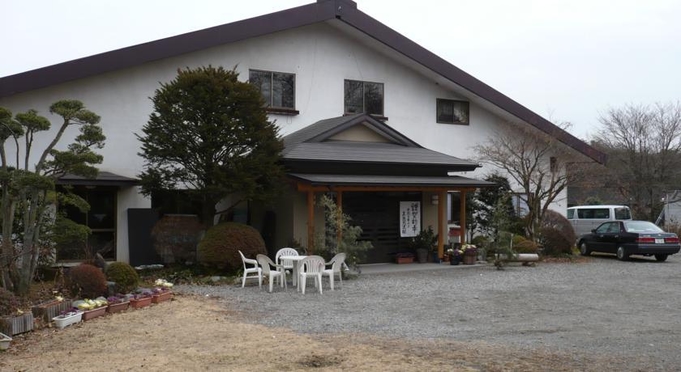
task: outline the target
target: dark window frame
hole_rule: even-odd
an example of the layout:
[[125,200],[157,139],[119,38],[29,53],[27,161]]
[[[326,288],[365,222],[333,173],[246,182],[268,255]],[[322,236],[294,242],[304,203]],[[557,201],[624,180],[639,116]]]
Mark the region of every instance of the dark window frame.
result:
[[[436,98],[436,123],[446,124],[465,125],[470,125],[470,104],[468,101],[464,101],[451,99]],[[464,106],[465,114],[465,121],[455,119],[457,119],[454,114],[457,105],[461,105]],[[440,114],[443,107],[443,105],[451,105],[451,119],[444,117]]]
[[[265,74],[269,74],[269,85],[270,89],[269,96],[269,101],[263,96],[264,101],[265,99],[266,111],[269,113],[285,115],[298,115],[299,111],[295,109],[296,101],[296,74],[294,73],[256,69],[249,69],[249,82],[251,82],[253,73]],[[274,92],[275,88],[274,79],[275,74],[286,75],[292,77],[292,87],[291,91],[292,96],[290,99],[292,106],[274,106]],[[262,91],[260,86],[254,84],[258,89]]]
[[[110,244],[108,252],[103,252],[104,259],[108,261],[113,260],[117,260],[117,251],[118,225],[117,221],[118,205],[118,188],[110,186],[96,186],[87,185],[83,186],[73,186],[70,191],[86,200],[90,204],[91,208],[88,212],[80,212],[75,207],[70,207],[58,206],[59,212],[67,212],[67,217],[75,222],[90,227],[91,233],[84,242],[83,253],[86,249],[93,258],[97,250],[93,250],[93,245],[98,242],[95,236],[111,235],[112,239],[103,245],[106,246]],[[96,214],[92,213],[99,206],[95,204],[100,200],[105,200],[110,196],[111,208],[109,217],[112,219],[105,224],[97,224]],[[57,262],[80,262],[88,258],[87,254],[83,257],[65,257],[59,253],[57,248],[56,257]]]
[[[387,117],[385,115],[385,83],[360,80],[344,79],[344,107],[343,109],[344,115],[351,115],[361,113],[365,113],[370,115],[380,120],[387,120]],[[348,94],[347,87],[348,83],[362,83],[362,106],[360,111],[358,112],[349,111],[348,108]],[[380,86],[381,96],[380,109],[380,113],[375,113],[367,112],[367,95],[366,84],[374,84]]]

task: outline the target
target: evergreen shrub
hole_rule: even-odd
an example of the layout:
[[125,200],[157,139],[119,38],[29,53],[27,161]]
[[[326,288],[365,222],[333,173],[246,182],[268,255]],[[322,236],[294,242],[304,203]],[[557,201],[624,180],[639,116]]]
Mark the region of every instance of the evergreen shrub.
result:
[[114,262],[109,264],[106,270],[106,276],[108,280],[116,283],[116,290],[121,293],[129,293],[138,287],[139,281],[139,276],[135,269],[130,264],[123,262]]
[[90,264],[81,264],[70,269],[68,275],[68,287],[72,296],[77,297],[89,298],[93,299],[100,296],[107,296],[107,280],[102,270]]
[[203,239],[199,242],[197,256],[199,263],[211,267],[223,270],[236,271],[242,267],[242,261],[238,251],[240,250],[247,258],[254,258],[258,254],[267,254],[265,243],[260,233],[254,228],[244,224],[233,222],[223,222],[208,229]]

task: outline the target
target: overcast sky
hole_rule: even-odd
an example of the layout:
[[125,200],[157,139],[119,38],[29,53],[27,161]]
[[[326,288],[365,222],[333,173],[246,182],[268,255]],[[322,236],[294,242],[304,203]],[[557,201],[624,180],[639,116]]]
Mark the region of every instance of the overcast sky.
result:
[[[586,139],[599,128],[598,117],[608,109],[626,105],[678,101],[681,97],[681,0],[429,0],[407,1],[385,0],[356,0],[359,9],[539,114],[555,122],[571,122],[573,135]],[[262,0],[244,1],[222,0],[98,0],[0,0],[0,43],[2,50],[0,61],[0,76],[6,76],[90,55],[310,3],[315,0]]]

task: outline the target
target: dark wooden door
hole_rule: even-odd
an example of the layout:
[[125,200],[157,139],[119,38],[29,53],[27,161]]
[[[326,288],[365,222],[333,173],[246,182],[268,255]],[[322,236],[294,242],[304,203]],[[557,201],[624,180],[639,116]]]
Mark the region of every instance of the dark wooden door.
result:
[[363,229],[361,240],[369,240],[374,247],[367,252],[365,263],[371,263],[394,262],[395,253],[408,250],[408,239],[399,237],[399,201],[421,201],[421,193],[417,192],[406,193],[402,192],[345,192],[343,196],[343,211],[352,218],[351,224],[359,226]]

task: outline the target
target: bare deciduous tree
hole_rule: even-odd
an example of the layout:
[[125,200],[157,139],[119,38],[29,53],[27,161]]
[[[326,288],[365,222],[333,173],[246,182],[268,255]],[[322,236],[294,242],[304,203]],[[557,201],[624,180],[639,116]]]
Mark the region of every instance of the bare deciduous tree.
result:
[[[526,204],[527,208],[525,219],[525,230],[527,238],[535,240],[542,217],[551,204],[560,196],[570,182],[579,178],[583,173],[580,169],[588,166],[589,161],[582,157],[552,136],[522,126],[509,123],[506,127],[491,137],[484,143],[474,147],[480,161],[491,165],[505,172],[515,184],[511,187],[518,192],[517,196]],[[571,171],[565,171],[568,164]]]
[[636,218],[655,220],[661,208],[661,196],[664,190],[679,188],[681,179],[681,103],[672,103],[649,105],[626,105],[620,108],[610,108],[599,120],[602,126],[594,138],[595,144],[609,154],[608,171],[608,183],[616,185],[619,193],[630,202]]

